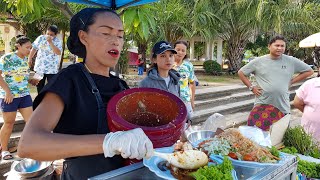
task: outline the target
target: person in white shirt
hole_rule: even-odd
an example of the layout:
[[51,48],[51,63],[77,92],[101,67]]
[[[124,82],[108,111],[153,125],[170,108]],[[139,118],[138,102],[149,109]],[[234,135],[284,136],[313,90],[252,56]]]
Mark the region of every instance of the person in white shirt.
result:
[[61,39],[57,38],[58,30],[57,26],[53,25],[51,25],[47,30],[45,35],[41,35],[33,42],[32,46],[33,46],[28,59],[29,66],[31,67],[32,61],[32,59],[36,53],[37,51],[37,56],[35,62],[34,70],[35,70],[37,75],[39,75],[41,80],[39,82],[37,86],[37,90],[39,94],[45,84],[46,80],[49,82],[56,73],[57,75],[60,60],[60,56],[62,51],[62,44]]

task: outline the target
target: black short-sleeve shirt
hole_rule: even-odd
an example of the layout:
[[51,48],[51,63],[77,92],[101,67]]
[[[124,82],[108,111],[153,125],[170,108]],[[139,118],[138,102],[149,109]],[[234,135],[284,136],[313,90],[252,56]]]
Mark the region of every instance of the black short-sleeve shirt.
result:
[[[63,112],[59,121],[57,125],[53,131],[57,133],[72,134],[78,135],[91,134],[96,134],[98,118],[98,108],[97,103],[95,97],[92,92],[90,84],[81,70],[77,65],[71,65],[64,69],[53,78],[44,88],[41,92],[36,98],[34,102],[34,109],[38,106],[47,92],[51,92],[57,94],[63,101],[65,106]],[[111,97],[117,93],[123,90],[120,83],[126,88],[128,88],[127,84],[121,80],[117,77],[110,75],[110,78],[95,74],[90,74],[93,79],[94,80],[102,98],[102,99],[106,106]]]
[[[71,65],[61,71],[47,84],[36,98],[34,102],[34,109],[39,105],[47,92],[50,92],[58,95],[62,100],[64,104],[64,109],[59,121],[53,131],[53,132],[58,133],[78,135],[97,134],[98,116],[98,107],[96,99],[92,91],[91,86],[85,75],[83,73],[78,65]],[[76,162],[70,173],[76,173],[75,177],[91,177],[123,166],[123,159],[118,156],[111,158],[106,158],[101,154],[99,155],[81,157],[81,163]],[[110,78],[95,74],[90,74],[99,90],[100,94],[105,105],[106,106],[111,97],[125,88],[129,88],[125,82],[117,77],[110,75]],[[108,127],[103,127],[106,129],[106,133],[108,133]],[[108,126],[106,122],[104,126]]]

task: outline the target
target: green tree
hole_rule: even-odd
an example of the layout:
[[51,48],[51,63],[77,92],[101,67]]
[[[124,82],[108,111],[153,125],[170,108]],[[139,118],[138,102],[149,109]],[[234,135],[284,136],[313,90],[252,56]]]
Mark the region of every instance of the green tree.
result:
[[268,41],[270,37],[271,36],[265,33],[261,33],[263,34],[259,34],[256,39],[255,42],[249,42],[246,46],[246,50],[250,50],[252,52],[253,56],[261,56],[265,54],[269,53],[269,51],[267,47],[268,45]]
[[166,40],[172,43],[182,38],[183,37],[190,37],[192,33],[190,27],[190,22],[191,24],[190,17],[190,9],[188,9],[189,5],[190,4],[182,3],[182,0],[161,0],[157,3],[153,4],[156,10],[156,11],[153,12],[157,26],[156,25],[156,30],[153,35],[155,35],[153,37],[154,41],[165,40]]
[[254,38],[263,31],[272,34],[288,31],[292,32],[298,30],[303,32],[303,29],[312,28],[312,25],[308,22],[312,22],[310,15],[310,11],[304,11],[303,8],[307,3],[301,4],[287,0],[280,1],[272,0],[223,0],[217,1],[199,0],[199,4],[203,4],[207,7],[207,11],[215,13],[212,19],[214,26],[209,26],[213,32],[216,32],[218,36],[224,40],[226,44],[226,58],[230,60],[231,68],[237,71],[241,66],[241,61],[246,46],[250,39]]
[[[73,13],[71,10],[72,7],[76,12],[85,5],[71,5],[71,9],[67,3],[61,3],[57,0],[1,0],[0,3],[1,5],[5,5],[0,9],[3,12],[10,12],[20,24],[25,34],[33,40],[39,35],[45,32],[46,28],[50,25],[53,24],[57,25],[62,32],[63,46],[62,54],[64,53],[65,47],[65,33],[69,28],[69,19],[72,17]],[[63,55],[61,58],[59,69],[61,69],[63,61]]]
[[153,12],[157,10],[153,7],[149,5],[145,5],[143,6],[135,7],[131,7],[125,10],[122,15],[121,17],[123,21],[126,35],[128,40],[132,40],[137,43],[136,44],[138,48],[138,53],[141,54],[143,59],[146,59],[146,54],[148,46],[148,44],[150,41],[150,34],[151,34],[155,31],[156,25],[155,18]]

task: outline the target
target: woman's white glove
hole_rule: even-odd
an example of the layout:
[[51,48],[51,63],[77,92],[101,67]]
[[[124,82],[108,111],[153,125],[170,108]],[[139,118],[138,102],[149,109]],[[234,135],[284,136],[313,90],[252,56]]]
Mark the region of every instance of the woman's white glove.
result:
[[126,131],[120,131],[113,133],[112,132],[107,134],[104,139],[103,146],[104,156],[107,157],[112,157],[117,154],[122,154],[120,155],[124,158],[137,159],[141,159],[145,157],[148,158],[152,156],[153,152],[153,145],[149,138],[147,137],[141,128],[137,128],[132,130]]

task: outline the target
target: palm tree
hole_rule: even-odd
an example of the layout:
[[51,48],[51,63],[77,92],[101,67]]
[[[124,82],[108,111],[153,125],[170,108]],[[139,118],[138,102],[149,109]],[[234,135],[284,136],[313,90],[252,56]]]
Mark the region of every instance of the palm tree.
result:
[[162,40],[164,39],[170,42],[174,42],[183,37],[187,36],[191,36],[191,23],[190,13],[191,9],[188,9],[188,8],[190,4],[184,3],[183,4],[183,0],[161,0],[160,2],[152,4],[155,6],[156,11],[152,12],[155,14],[155,19],[157,26],[156,25],[156,30],[154,33],[154,38],[153,36],[154,41]]
[[212,9],[209,7],[210,3],[209,1],[195,1],[187,3],[189,4],[188,9],[191,9],[190,13],[191,21],[190,19],[191,25],[191,34],[187,34],[185,35],[190,37],[199,36],[206,40],[210,40],[216,36],[217,32],[214,28],[216,20],[218,19]]
[[303,22],[303,27],[310,27],[307,22],[311,22],[310,16],[308,12],[302,11],[302,7],[289,0],[278,1],[274,0],[223,0],[217,1],[203,0],[199,0],[199,5],[203,4],[207,7],[207,11],[214,13],[214,16],[211,15],[214,26],[209,26],[213,32],[217,32],[217,35],[226,42],[226,57],[230,62],[232,70],[237,70],[241,67],[241,63],[244,49],[249,41],[249,39],[255,38],[260,32],[265,31],[275,33],[280,33],[288,27],[290,27],[290,30],[295,31],[301,27]]
[[145,6],[135,7],[131,7],[127,9],[124,11],[122,16],[121,17],[123,21],[126,35],[132,37],[130,38],[126,38],[134,41],[137,43],[138,49],[139,54],[142,54],[143,59],[146,59],[146,54],[148,46],[148,43],[150,39],[150,34],[155,31],[156,25],[155,19],[153,11],[157,10],[153,7],[149,5],[143,5]]
[[[8,0],[5,2],[0,0],[0,4],[4,4],[7,7],[11,7],[10,12],[20,24],[26,35],[32,39],[34,39],[40,34],[46,30],[49,25],[53,24],[57,25],[62,32],[63,42],[63,48],[62,52],[64,55],[65,45],[65,33],[68,29],[69,23],[69,19],[62,12],[58,7],[58,9],[48,0],[20,0],[16,1],[12,0]],[[62,54],[61,58],[59,69],[61,69],[63,60],[63,56]],[[5,10],[8,8],[3,8],[0,10]]]
[[215,15],[213,30],[217,32],[217,36],[226,42],[226,57],[230,62],[231,68],[234,70],[238,70],[241,66],[241,62],[244,50],[244,48],[249,41],[250,38],[256,35],[262,22],[261,19],[261,12],[263,4],[263,0],[223,0],[221,1],[210,1],[209,7]]
[[306,2],[308,1],[293,2],[290,0],[284,0],[280,1],[269,1],[265,7],[263,15],[264,19],[270,23],[264,23],[263,30],[270,31],[277,34],[289,35],[292,34],[308,34],[316,29],[320,26],[316,24],[312,21],[312,17],[314,14],[314,12],[309,10],[309,7],[315,5],[314,3]]

